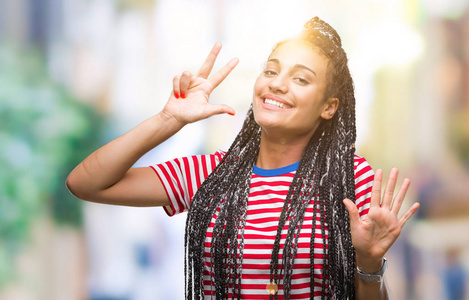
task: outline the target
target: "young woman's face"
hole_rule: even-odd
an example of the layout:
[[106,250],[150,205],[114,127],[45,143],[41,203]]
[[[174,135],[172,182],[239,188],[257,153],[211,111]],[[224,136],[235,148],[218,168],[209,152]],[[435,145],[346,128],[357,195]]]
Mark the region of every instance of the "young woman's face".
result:
[[324,99],[325,91],[327,86],[326,73],[328,60],[318,51],[304,41],[290,41],[277,47],[270,56],[262,73],[256,81],[254,88],[253,107],[255,119],[264,131],[294,137],[306,135],[310,137],[319,124],[321,118],[328,119],[332,117],[338,105],[337,99],[331,115],[331,99]]

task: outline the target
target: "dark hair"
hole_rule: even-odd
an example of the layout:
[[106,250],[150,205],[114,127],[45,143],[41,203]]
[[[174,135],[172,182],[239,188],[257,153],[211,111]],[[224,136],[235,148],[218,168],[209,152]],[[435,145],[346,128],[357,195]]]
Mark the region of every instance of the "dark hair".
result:
[[[285,299],[289,299],[294,260],[296,256],[299,233],[302,227],[307,206],[313,201],[314,212],[320,211],[320,219],[324,253],[328,253],[323,262],[322,299],[343,298],[354,299],[355,267],[355,254],[352,244],[348,214],[342,201],[346,197],[355,202],[354,160],[356,132],[354,87],[347,64],[347,56],[342,48],[340,38],[334,29],[327,23],[316,17],[305,24],[301,37],[324,54],[328,60],[326,97],[337,97],[340,102],[337,112],[331,120],[322,120],[304,151],[297,170],[289,189],[280,217],[271,259],[271,281],[279,284],[283,277],[283,287]],[[207,230],[214,215],[218,213],[213,229],[210,252],[211,260],[212,281],[217,299],[227,298],[229,292],[240,297],[245,225],[248,198],[252,171],[258,155],[261,127],[255,122],[251,106],[240,132],[222,160],[201,186],[193,198],[186,221],[185,249],[186,299],[202,299],[204,295],[204,255]],[[314,231],[313,229],[310,244],[311,277],[310,289],[312,298],[314,294]],[[278,264],[281,232],[287,220],[290,221],[283,249],[282,267],[279,271]],[[326,224],[328,228],[328,243],[326,243]],[[271,298],[278,298],[276,293]],[[317,221],[313,217],[313,224]]]

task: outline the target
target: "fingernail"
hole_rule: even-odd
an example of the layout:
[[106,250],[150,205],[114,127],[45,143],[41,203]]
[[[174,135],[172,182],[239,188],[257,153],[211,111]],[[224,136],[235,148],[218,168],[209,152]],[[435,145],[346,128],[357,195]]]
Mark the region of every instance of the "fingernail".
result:
[[179,93],[175,92],[174,94],[177,99],[179,99],[180,95],[179,97]]
[[181,93],[181,98],[184,98],[182,99],[186,98],[186,95],[184,93]]
[[228,112],[229,115],[234,116],[236,114],[234,113]]

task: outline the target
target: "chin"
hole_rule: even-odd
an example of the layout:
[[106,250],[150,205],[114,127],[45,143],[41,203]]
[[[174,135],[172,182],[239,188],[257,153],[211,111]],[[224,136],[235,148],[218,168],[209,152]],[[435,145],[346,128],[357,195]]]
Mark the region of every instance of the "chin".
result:
[[281,124],[279,124],[278,120],[274,120],[270,118],[266,118],[265,116],[258,116],[260,117],[255,116],[255,120],[258,125],[263,129],[272,129],[281,128]]
[[271,114],[269,112],[257,107],[256,105],[253,105],[253,108],[254,118],[257,124],[262,127],[267,126],[271,126],[278,122],[277,118]]

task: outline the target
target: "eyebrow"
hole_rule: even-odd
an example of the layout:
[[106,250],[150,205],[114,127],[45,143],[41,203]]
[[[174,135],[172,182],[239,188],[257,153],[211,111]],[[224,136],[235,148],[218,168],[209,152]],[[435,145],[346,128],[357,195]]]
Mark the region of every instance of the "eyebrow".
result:
[[[298,69],[303,69],[309,71],[315,75],[317,77],[316,71],[315,73],[312,69],[311,69],[305,66],[306,65],[298,64],[297,64],[294,66],[294,70],[296,67],[296,69],[300,68]],[[274,59],[269,59],[268,62],[273,62],[279,65],[280,65],[280,63],[278,59],[272,58]]]

